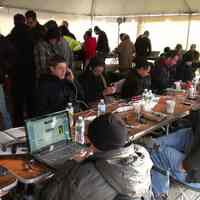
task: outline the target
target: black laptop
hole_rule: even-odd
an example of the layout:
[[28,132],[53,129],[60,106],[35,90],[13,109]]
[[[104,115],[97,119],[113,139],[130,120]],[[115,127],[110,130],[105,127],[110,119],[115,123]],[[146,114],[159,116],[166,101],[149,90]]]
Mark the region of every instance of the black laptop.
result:
[[25,121],[26,132],[28,140],[29,152],[34,158],[40,162],[44,163],[53,169],[57,169],[65,163],[65,162],[73,157],[73,155],[81,151],[85,147],[82,145],[80,145],[72,141],[71,132],[69,125],[69,119],[67,111],[63,111],[50,114],[35,118],[29,119]]

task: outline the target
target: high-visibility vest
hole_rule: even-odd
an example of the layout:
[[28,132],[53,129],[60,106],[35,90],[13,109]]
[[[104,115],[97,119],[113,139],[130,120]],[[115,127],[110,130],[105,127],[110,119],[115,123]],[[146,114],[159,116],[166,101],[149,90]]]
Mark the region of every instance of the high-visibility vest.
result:
[[74,52],[78,51],[82,49],[81,44],[80,42],[68,36],[64,36],[64,39],[68,42],[70,49]]

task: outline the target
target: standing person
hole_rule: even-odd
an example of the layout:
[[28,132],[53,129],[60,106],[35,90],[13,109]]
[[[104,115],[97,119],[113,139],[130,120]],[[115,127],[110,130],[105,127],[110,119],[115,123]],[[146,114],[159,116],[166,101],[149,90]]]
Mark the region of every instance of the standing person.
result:
[[96,56],[96,38],[92,37],[92,31],[86,31],[84,35],[83,51],[84,57],[84,64],[85,68],[86,68],[90,61],[90,60]]
[[25,23],[25,18],[24,16],[20,14],[16,14],[14,17],[14,25],[15,25],[8,37],[15,50],[16,54],[16,62],[13,68],[12,73],[12,90],[14,105],[14,118],[15,126],[21,126],[23,123],[25,115],[24,116],[25,112],[28,118],[31,116],[33,112],[32,91],[33,85],[33,75],[32,66],[33,62],[32,53],[32,42],[29,33],[28,27]]
[[95,34],[98,35],[97,44],[96,50],[98,55],[102,56],[105,59],[109,52],[110,51],[109,46],[108,39],[106,33],[103,31],[97,26],[95,26],[94,29]]
[[67,64],[71,67],[72,65],[73,55],[71,49],[70,49],[68,44],[61,35],[58,28],[57,27],[48,30],[46,35],[46,39],[44,41],[40,41],[35,47],[34,51],[34,55],[36,67],[36,76],[37,80],[39,78],[41,74],[43,74],[47,73],[48,69],[47,62],[49,58],[53,56],[58,55],[64,58]]
[[62,27],[63,25],[65,27],[64,31],[65,31],[64,35],[68,36],[74,39],[75,41],[76,39],[76,38],[74,34],[69,31],[69,23],[67,21],[63,21],[62,23]]
[[26,23],[29,28],[31,36],[31,39],[34,45],[38,43],[41,39],[44,39],[45,34],[45,30],[43,26],[39,24],[38,19],[37,21],[37,16],[36,12],[32,10],[28,10],[25,14],[26,18]]
[[136,56],[142,57],[146,57],[149,56],[152,50],[151,47],[151,40],[149,38],[149,31],[146,31],[136,39],[135,46],[136,52]]
[[8,129],[12,127],[12,122],[10,114],[8,111],[7,106],[8,105],[6,95],[5,96],[7,89],[8,91],[8,96],[10,97],[9,92],[10,94],[10,87],[9,89],[7,84],[6,86],[6,81],[7,81],[9,77],[10,80],[10,72],[12,68],[15,61],[15,53],[13,47],[8,39],[2,36],[0,39],[0,112],[3,122],[3,129]]
[[123,34],[120,34],[121,43],[119,45],[114,51],[114,54],[117,54],[119,59],[119,69],[121,73],[126,72],[132,67],[133,55],[135,51],[135,49],[134,45],[131,41],[129,36],[127,34],[121,33]]

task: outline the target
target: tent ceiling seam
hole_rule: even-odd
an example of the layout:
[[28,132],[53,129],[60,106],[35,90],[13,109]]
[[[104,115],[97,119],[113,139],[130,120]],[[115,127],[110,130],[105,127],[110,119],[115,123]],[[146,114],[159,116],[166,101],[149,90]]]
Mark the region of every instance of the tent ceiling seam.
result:
[[3,6],[8,9],[11,8],[16,9],[20,9],[27,10],[34,9],[36,11],[45,13],[58,14],[66,15],[79,16],[85,16],[90,17],[91,15],[92,14],[79,13],[81,14],[74,13],[70,13],[66,12],[56,11],[45,9],[31,8],[18,6],[14,6],[7,4]]
[[192,13],[192,9],[189,3],[188,4],[188,0],[183,0],[190,13]]

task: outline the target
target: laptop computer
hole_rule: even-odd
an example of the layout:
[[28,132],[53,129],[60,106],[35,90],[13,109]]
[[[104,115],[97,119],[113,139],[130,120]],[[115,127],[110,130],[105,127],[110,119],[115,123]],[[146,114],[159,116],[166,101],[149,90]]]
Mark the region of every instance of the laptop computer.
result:
[[84,147],[72,141],[71,130],[69,124],[69,119],[67,111],[58,112],[26,120],[25,125],[27,137],[28,142],[29,152],[34,159],[47,165],[53,169],[57,169],[73,156],[75,154],[81,151]]

